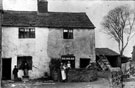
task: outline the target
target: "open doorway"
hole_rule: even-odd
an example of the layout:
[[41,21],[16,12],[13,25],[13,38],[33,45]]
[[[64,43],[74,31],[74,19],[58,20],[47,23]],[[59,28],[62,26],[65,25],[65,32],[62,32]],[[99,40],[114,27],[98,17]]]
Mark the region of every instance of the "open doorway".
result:
[[20,69],[22,69],[22,66],[23,62],[27,62],[28,64],[29,71],[30,70],[32,70],[32,56],[18,56],[17,59],[17,67]]
[[80,68],[85,68],[89,65],[90,61],[90,58],[80,58]]
[[2,58],[2,80],[11,80],[11,58]]

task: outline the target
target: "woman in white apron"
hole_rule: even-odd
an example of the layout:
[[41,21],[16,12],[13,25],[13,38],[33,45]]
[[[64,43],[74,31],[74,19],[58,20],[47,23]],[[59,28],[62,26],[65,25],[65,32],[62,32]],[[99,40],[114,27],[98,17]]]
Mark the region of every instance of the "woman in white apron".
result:
[[65,82],[66,78],[66,74],[65,69],[66,71],[66,65],[64,63],[64,66],[61,62],[61,73],[62,81]]

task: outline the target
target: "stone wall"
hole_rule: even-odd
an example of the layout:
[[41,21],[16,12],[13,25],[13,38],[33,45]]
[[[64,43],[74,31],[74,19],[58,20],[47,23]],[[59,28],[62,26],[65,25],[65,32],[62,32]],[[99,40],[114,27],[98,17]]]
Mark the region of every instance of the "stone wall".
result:
[[69,69],[68,76],[68,81],[71,82],[91,82],[97,80],[97,71],[96,70],[84,69],[71,69],[70,71]]
[[116,71],[98,71],[97,73],[97,77],[100,78],[100,77],[103,78],[107,79],[109,83],[110,87],[108,88],[122,88],[123,84],[122,86],[122,74],[121,70],[116,70],[118,71],[114,70]]
[[47,52],[50,58],[61,58],[62,55],[73,54],[75,57],[75,67],[78,68],[80,67],[80,58],[90,58],[92,62],[95,62],[95,33],[93,29],[73,29],[73,39],[63,39],[63,31],[62,27],[61,29],[56,29],[50,28],[49,31],[48,39],[48,43],[47,46],[48,44],[47,50],[48,50]]

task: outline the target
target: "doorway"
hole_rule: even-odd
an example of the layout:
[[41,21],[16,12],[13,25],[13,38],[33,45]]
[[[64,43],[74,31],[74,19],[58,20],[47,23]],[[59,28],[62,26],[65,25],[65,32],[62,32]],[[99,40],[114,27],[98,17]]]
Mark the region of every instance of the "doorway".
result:
[[27,62],[28,64],[28,69],[31,70],[32,70],[32,56],[18,56],[17,59],[17,67],[20,69],[24,68],[22,66],[23,62]]
[[88,58],[80,58],[80,68],[86,68],[87,64],[88,66],[90,62],[90,59]]
[[11,58],[2,58],[2,80],[11,80]]

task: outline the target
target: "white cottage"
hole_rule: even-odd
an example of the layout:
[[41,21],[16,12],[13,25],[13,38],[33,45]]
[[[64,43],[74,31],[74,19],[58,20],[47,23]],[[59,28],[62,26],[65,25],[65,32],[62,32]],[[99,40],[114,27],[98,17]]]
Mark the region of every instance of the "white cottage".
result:
[[[86,14],[87,13],[81,13],[59,12],[48,12],[47,5],[48,5],[47,1],[43,1],[42,0],[38,1],[38,11],[12,11],[6,10],[3,11],[2,30],[2,66],[3,64],[2,71],[2,75],[3,79],[11,79],[13,78],[12,71],[14,67],[15,64],[19,67],[20,67],[23,61],[27,61],[29,65],[29,78],[32,79],[39,78],[43,76],[45,72],[49,72],[49,63],[52,58],[60,59],[65,60],[71,60],[72,64],[73,67],[78,68],[82,68],[89,64],[90,61],[94,62],[95,60],[95,37],[94,26]],[[20,69],[18,74],[21,78],[23,75]]]

